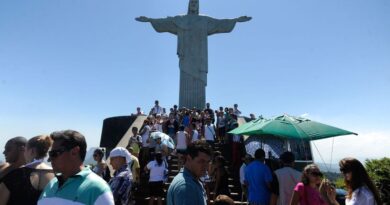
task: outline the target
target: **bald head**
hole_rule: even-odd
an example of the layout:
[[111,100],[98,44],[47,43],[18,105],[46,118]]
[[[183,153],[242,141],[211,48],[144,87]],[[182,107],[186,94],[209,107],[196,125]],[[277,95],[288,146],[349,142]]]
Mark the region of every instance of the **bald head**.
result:
[[5,149],[3,153],[5,155],[6,161],[10,163],[14,163],[18,161],[25,161],[24,158],[24,153],[27,143],[27,139],[23,137],[17,136],[19,137],[15,137],[7,141],[6,146],[5,144]]

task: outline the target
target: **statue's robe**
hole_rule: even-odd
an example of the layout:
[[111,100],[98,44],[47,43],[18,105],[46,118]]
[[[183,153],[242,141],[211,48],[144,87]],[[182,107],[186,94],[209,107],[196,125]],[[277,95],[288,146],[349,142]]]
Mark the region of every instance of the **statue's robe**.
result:
[[178,41],[177,54],[180,60],[179,62],[180,74],[180,84],[179,107],[182,107],[204,109],[205,105],[208,67],[208,57],[207,36],[218,33],[227,33],[232,31],[237,20],[231,19],[215,19],[207,16],[195,15],[179,15],[181,16],[170,17],[159,19],[152,19],[151,23],[154,29],[158,32],[168,32],[178,36]]

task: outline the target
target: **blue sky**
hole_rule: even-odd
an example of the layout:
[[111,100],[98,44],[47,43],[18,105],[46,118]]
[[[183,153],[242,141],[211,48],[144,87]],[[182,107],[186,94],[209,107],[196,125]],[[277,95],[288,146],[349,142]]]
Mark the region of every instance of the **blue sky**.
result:
[[[200,0],[200,12],[216,18],[234,18],[245,14],[254,18],[249,22],[237,24],[232,33],[209,36],[209,66],[207,98],[214,108],[221,105],[228,106],[238,103],[244,114],[254,113],[269,117],[287,113],[293,115],[303,115],[309,118],[359,133],[359,136],[345,136],[334,139],[333,161],[349,155],[360,159],[390,156],[390,130],[388,126],[390,111],[390,2],[386,0],[369,1],[363,0],[330,0],[266,1],[252,0],[208,1]],[[156,33],[150,24],[137,22],[133,18],[142,15],[155,18],[184,14],[187,10],[188,1],[172,0],[120,0],[113,2],[99,0],[39,1],[16,0],[12,1],[0,0],[0,147],[3,148],[7,139],[20,135],[29,138],[39,134],[71,128],[86,134],[89,146],[98,146],[103,118],[130,114],[140,105],[145,111],[150,109],[155,99],[159,99],[163,107],[169,107],[178,102],[179,71],[175,36],[165,33]],[[315,142],[326,161],[330,160],[332,139]]]

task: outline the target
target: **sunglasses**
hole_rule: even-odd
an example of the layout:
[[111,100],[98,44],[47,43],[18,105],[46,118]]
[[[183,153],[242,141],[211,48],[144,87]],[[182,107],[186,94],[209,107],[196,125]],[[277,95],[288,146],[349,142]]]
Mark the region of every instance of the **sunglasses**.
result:
[[324,175],[320,172],[311,172],[311,175],[314,176],[322,177]]
[[60,148],[56,150],[52,150],[48,152],[50,159],[51,159],[55,158],[59,156],[63,153],[69,150],[63,147],[61,148]]
[[340,171],[342,173],[346,173],[350,172],[350,170],[345,168],[341,168]]

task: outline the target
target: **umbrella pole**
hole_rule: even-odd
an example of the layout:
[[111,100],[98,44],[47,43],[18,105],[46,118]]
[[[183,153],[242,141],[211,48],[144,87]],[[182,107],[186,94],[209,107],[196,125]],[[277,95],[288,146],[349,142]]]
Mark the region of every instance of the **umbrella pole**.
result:
[[332,167],[333,154],[334,142],[335,137],[333,137],[332,140],[331,154],[329,168],[330,170]]
[[319,150],[315,144],[316,143],[312,142],[316,149],[321,159],[324,164],[326,169],[327,169],[327,172],[329,172],[329,169],[327,165],[326,164],[326,163],[321,154],[319,151]]
[[287,138],[285,141],[286,147],[287,149],[285,150],[291,152],[292,151],[291,148],[290,142]]

